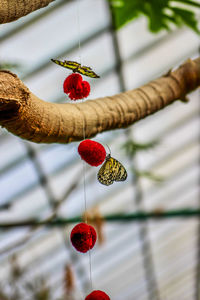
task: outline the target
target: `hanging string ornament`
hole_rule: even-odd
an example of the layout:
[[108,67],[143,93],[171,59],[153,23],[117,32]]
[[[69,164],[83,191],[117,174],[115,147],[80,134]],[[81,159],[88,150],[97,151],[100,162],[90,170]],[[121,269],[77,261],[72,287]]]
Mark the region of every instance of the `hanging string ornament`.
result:
[[109,154],[106,156],[106,160],[100,169],[97,175],[98,181],[102,184],[107,186],[113,184],[113,182],[125,181],[127,178],[127,172],[124,166],[118,161]]
[[[69,69],[74,72],[64,80],[63,87],[64,93],[66,93],[72,101],[73,100],[83,99],[89,96],[90,90],[90,86],[88,82],[83,80],[82,75],[87,76],[93,78],[100,78],[90,67],[84,66],[74,61],[70,61],[66,60],[62,61],[54,59],[51,59],[54,63],[65,68]],[[77,225],[72,229],[70,237],[72,244],[77,251],[84,253],[88,251],[94,247],[97,237],[96,231],[91,225],[87,224],[87,219],[85,223],[81,223]],[[106,157],[106,152],[103,146],[99,143],[83,138],[86,140],[79,144],[78,151],[82,159],[86,161],[89,165],[96,166],[102,164]],[[111,299],[103,292],[99,291],[95,291],[86,297],[87,300],[97,299],[102,300],[107,300]],[[85,210],[86,212],[87,208],[86,201],[85,178],[84,163],[83,165],[84,190]],[[79,52],[80,50],[80,30],[78,8],[78,3],[77,5],[77,12],[79,31]],[[92,287],[91,264],[91,257],[89,251],[90,267],[90,271],[91,285]],[[83,124],[83,135],[85,138],[85,124]],[[81,60],[81,54],[80,56],[80,62]]]
[[101,164],[102,164],[106,157],[106,151],[104,147],[100,143],[88,139],[81,142],[78,147],[78,152],[82,159],[92,166],[98,166]]
[[63,84],[63,89],[65,94],[66,93],[68,95],[71,100],[77,100],[85,98],[89,96],[90,90],[90,86],[88,82],[83,80],[81,75],[76,73],[72,73],[72,74],[68,76],[65,80]]
[[75,249],[80,252],[85,253],[93,248],[97,239],[97,235],[95,230],[92,226],[85,223],[79,223],[72,229],[70,238],[71,240],[71,242]]
[[100,78],[100,76],[95,73],[90,67],[85,66],[81,66],[81,64],[74,61],[69,61],[67,60],[63,61],[52,59],[51,60],[51,61],[65,68],[71,69],[74,73],[79,73],[85,76],[87,76],[93,78]]
[[65,80],[63,84],[64,93],[68,95],[71,100],[77,100],[82,99],[88,97],[88,96],[90,92],[90,86],[88,82],[87,81],[83,81],[81,74],[92,78],[97,78],[101,77],[99,76],[89,67],[85,66],[81,66],[81,64],[73,61],[69,61],[67,60],[63,61],[52,59],[51,60],[51,61],[61,66],[69,69],[73,71],[73,74],[69,75]]
[[101,245],[103,244],[105,240],[104,231],[104,220],[102,214],[101,214],[98,206],[95,207],[90,209],[84,212],[83,216],[83,220],[87,220],[88,223],[92,225],[95,229],[97,233],[98,239],[98,244]]
[[86,300],[110,300],[110,298],[105,292],[98,290],[96,290],[94,291],[88,295],[85,299]]

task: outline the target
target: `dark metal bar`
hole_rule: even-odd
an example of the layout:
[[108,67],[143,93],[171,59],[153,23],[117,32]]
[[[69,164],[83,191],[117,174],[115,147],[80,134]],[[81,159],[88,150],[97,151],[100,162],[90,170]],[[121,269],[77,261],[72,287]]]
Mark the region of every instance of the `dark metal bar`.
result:
[[[149,236],[149,232],[148,223],[144,222],[139,225],[138,231],[138,235],[141,242],[140,246],[141,248],[142,260],[144,271],[145,278],[146,282],[146,286],[148,297],[149,300],[160,300],[160,294],[159,287],[154,267],[153,256],[151,248],[151,242]],[[135,152],[135,155],[129,157],[130,161],[131,164],[132,161],[133,175],[133,180],[132,178],[133,188],[134,188],[136,193],[135,196],[135,204],[139,213],[143,208],[143,194],[142,187],[140,183],[140,179],[136,172],[133,170],[138,167],[137,166],[137,157]]]
[[117,74],[119,82],[121,92],[124,92],[126,88],[125,86],[125,82],[122,70],[122,66],[123,62],[120,52],[120,49],[118,40],[114,24],[115,24],[115,14],[114,14],[112,6],[110,2],[106,2],[108,3],[108,10],[110,14],[111,30],[112,41],[114,50],[116,63],[115,67],[115,71]]
[[[147,212],[140,212],[129,214],[116,214],[104,216],[103,215],[102,219],[109,222],[122,222],[145,221],[149,219],[161,220],[166,219],[181,218],[185,218],[200,217],[200,209],[183,209],[181,210],[174,210],[163,212],[159,211]],[[30,219],[25,221],[11,222],[10,223],[2,222],[0,224],[0,228],[18,227],[31,226],[64,226],[71,223],[75,223],[83,221],[83,217],[81,216],[76,216],[78,217],[68,218],[69,219],[62,218],[58,218],[47,222],[45,221],[39,221],[35,219]]]
[[[197,261],[196,268],[195,289],[195,293],[194,298],[195,300],[199,300],[200,298],[200,218],[198,218],[197,238]],[[200,195],[199,193],[198,207],[200,210]],[[198,50],[199,56],[200,54],[200,45]],[[199,101],[200,99],[200,91],[199,93]],[[200,161],[200,154],[199,156],[199,163]],[[200,182],[200,177],[199,180]]]
[[[153,263],[151,259],[151,252],[150,245],[148,237],[148,228],[146,223],[144,223],[139,226],[139,236],[141,240],[141,249],[143,256],[143,262],[146,276],[146,280],[149,300],[160,300],[159,294],[156,282],[155,274],[153,268]],[[115,29],[116,19],[116,15],[115,15],[111,4],[108,5],[110,12],[111,21],[112,39],[116,60],[116,67],[115,69],[118,76],[121,91],[126,91],[125,81],[122,70],[123,61],[121,57],[120,51],[120,47]],[[141,192],[141,188],[138,181],[139,177],[135,176],[133,179],[133,186],[136,191],[136,195],[135,199],[137,203],[136,204],[139,209],[143,199]],[[127,128],[125,132],[127,139],[131,133],[131,129]],[[133,158],[130,158],[130,164]],[[150,290],[149,286],[151,287],[152,291]]]
[[56,205],[56,200],[54,196],[53,192],[48,182],[48,178],[46,174],[44,172],[39,161],[38,160],[35,150],[27,143],[25,143],[25,145],[27,149],[27,153],[29,158],[32,162],[35,169],[37,173],[39,181],[39,183],[44,190],[45,194],[46,194],[49,205],[51,209],[54,209]]
[[[146,281],[148,293],[149,300],[155,300],[154,296],[156,296],[156,300],[159,300],[160,298],[157,291],[158,291],[154,272],[153,267],[153,263],[150,257],[151,257],[150,253],[151,253],[148,241],[148,228],[146,223],[143,223],[139,226],[138,231],[141,242],[141,249],[143,256],[143,263],[146,277]],[[115,29],[116,19],[116,15],[115,15],[111,4],[109,2],[108,6],[110,11],[111,22],[112,40],[115,54],[116,62],[115,70],[118,76],[120,88],[122,92],[126,90],[125,80],[123,74],[122,67],[123,61],[121,57],[120,51],[120,47]],[[133,177],[133,186],[136,191],[136,195],[135,199],[139,208],[143,198],[141,192],[140,194],[141,189],[138,183],[138,176]],[[125,134],[127,138],[131,133],[131,129],[129,128],[125,130]],[[131,158],[130,162],[135,158]],[[150,286],[152,290],[151,292],[149,286]]]

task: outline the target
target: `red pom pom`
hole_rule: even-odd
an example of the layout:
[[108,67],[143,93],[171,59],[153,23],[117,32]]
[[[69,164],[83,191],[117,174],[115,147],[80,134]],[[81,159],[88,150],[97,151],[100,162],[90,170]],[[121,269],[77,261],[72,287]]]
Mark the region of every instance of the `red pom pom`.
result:
[[77,225],[72,229],[71,236],[70,235],[72,245],[74,246],[77,251],[84,253],[93,248],[95,244],[97,237],[95,229],[92,226],[85,223],[80,223]]
[[72,100],[76,100],[85,98],[89,95],[90,91],[90,86],[88,82],[83,80],[81,75],[77,73],[72,73],[72,74],[68,76],[65,80],[63,84],[64,93],[68,94],[69,98]]
[[78,152],[82,159],[92,166],[98,166],[101,164],[102,164],[106,157],[106,153],[105,148],[99,143],[88,139],[81,142],[78,147]]
[[88,96],[90,92],[90,86],[88,82],[86,81],[82,81],[82,94],[83,98],[89,97]]
[[86,300],[110,300],[110,298],[105,292],[98,290],[96,290],[94,291],[88,295],[85,299]]

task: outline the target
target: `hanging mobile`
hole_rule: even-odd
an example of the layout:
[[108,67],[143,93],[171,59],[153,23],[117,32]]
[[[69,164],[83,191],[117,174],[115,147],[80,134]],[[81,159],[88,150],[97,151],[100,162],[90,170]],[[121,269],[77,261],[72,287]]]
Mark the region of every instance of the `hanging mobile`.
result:
[[83,99],[88,97],[90,92],[90,86],[89,82],[85,81],[83,81],[82,77],[80,74],[93,78],[97,78],[101,77],[97,75],[90,67],[82,66],[81,65],[81,64],[74,61],[66,61],[68,60],[62,61],[54,59],[51,59],[52,62],[56,63],[56,64],[69,69],[73,71],[73,73],[68,76],[65,80],[63,84],[63,89],[64,93],[68,95],[71,100],[78,100]]
[[81,66],[81,64],[74,61],[70,61],[66,60],[62,61],[54,59],[51,59],[51,61],[63,67],[67,68],[71,70],[75,73],[79,73],[85,76],[87,76],[93,78],[100,78],[100,76],[95,73],[90,67],[85,66]]
[[106,157],[106,151],[102,144],[99,143],[95,141],[88,139],[86,139],[81,142],[78,147],[78,152],[82,159],[90,165],[93,166],[98,166],[103,163]]
[[85,299],[86,300],[110,300],[110,297],[104,292],[100,290],[96,290],[94,291],[88,295]]
[[[99,182],[104,185],[108,185],[106,186],[113,184],[114,181],[118,182],[121,181],[125,181],[127,178],[127,172],[125,168],[119,161],[112,157],[110,152],[106,157],[105,161],[101,168],[100,168],[98,173],[97,176]],[[109,150],[111,149],[108,146]]]
[[[65,68],[69,69],[73,71],[64,81],[63,86],[64,93],[68,95],[71,100],[77,100],[87,98],[90,92],[90,86],[89,82],[83,80],[81,75],[87,76],[93,78],[100,78],[90,67],[84,66],[74,61],[70,61],[66,60],[62,61],[55,59],[51,59],[52,62]],[[88,224],[87,223],[87,216],[85,222],[86,223],[79,223],[72,229],[70,237],[71,242],[74,248],[78,251],[84,253],[89,252],[90,281],[92,291],[92,272],[91,255],[90,251],[94,246],[97,239],[97,235],[94,227]],[[89,165],[96,166],[102,164],[106,156],[106,152],[104,148],[100,143],[93,141],[89,140],[85,140],[85,122],[83,117],[83,136],[84,140],[79,144],[78,151],[82,159],[86,161]],[[93,290],[90,294],[86,296],[85,300],[110,300],[110,298],[105,292],[98,290]],[[85,211],[87,211],[86,189],[85,176],[85,172],[84,161],[83,164],[83,177],[84,193]],[[79,52],[80,50],[80,29],[78,9],[78,3],[77,5],[77,13],[79,29]],[[80,56],[80,62],[81,60],[81,54]]]

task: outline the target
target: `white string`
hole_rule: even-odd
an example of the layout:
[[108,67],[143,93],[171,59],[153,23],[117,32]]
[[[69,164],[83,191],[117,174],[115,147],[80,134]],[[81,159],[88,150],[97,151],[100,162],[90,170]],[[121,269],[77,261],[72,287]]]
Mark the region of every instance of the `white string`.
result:
[[[85,212],[87,211],[87,207],[86,192],[86,173],[85,175],[86,171],[85,164],[84,160],[82,160],[83,164],[83,180],[84,194],[84,198]],[[83,140],[85,140],[85,123],[84,114],[83,117]],[[86,212],[85,218],[85,222],[87,225],[88,221],[87,218],[87,214]],[[82,98],[82,102],[83,104],[83,100]]]
[[[81,55],[81,45],[80,40],[81,32],[80,27],[79,10],[79,0],[77,0],[77,7],[76,5],[77,11],[77,18],[78,32],[78,36],[79,52],[79,56],[80,64],[82,64]],[[83,160],[83,181],[84,197],[85,213],[86,211],[87,212],[87,207],[86,190],[86,180],[85,163]],[[89,248],[89,266],[90,282],[90,286],[91,290],[93,289],[92,276],[92,270],[91,255],[91,251]],[[85,127],[85,123],[84,114],[83,117],[83,140],[85,140],[86,133],[84,132],[86,131]],[[86,213],[85,217],[85,223],[87,224],[88,222],[87,217],[87,213]],[[83,104],[83,100],[82,98],[82,102]]]
[[[107,143],[106,145],[109,151],[109,155],[111,156],[111,150],[109,146],[108,145]],[[107,154],[107,153],[106,152],[106,154]]]
[[[86,213],[87,211],[87,207],[86,190],[86,179],[85,164],[84,160],[82,160],[83,166],[83,180],[84,196],[85,211]],[[89,270],[90,282],[90,286],[91,290],[93,290],[92,275],[92,268],[91,255],[91,251],[89,248]],[[83,140],[85,140],[85,120],[83,115]],[[87,214],[87,212],[85,215],[85,221],[86,225],[88,223]],[[82,102],[83,104],[83,99]]]
[[[85,176],[86,178],[85,173],[85,164],[84,160],[82,160],[83,166],[83,182],[84,194],[84,198],[85,212],[87,211],[87,207],[86,194],[86,180]],[[87,213],[85,216],[85,221],[86,225],[88,220],[87,219]]]
[[[85,124],[86,126],[85,122],[84,113],[83,116],[83,140],[85,140],[86,131],[85,133],[86,128],[84,127],[86,127]],[[82,104],[84,100],[82,98]]]
[[81,33],[80,26],[79,11],[79,3],[80,5],[79,1],[81,0],[77,0],[77,6],[76,4],[77,14],[77,19],[78,33],[78,42],[79,52],[78,50],[79,54],[79,59],[81,65],[81,46],[80,39]]
[[92,291],[93,289],[92,275],[92,269],[91,256],[91,250],[89,250],[89,259],[90,273],[90,287]]

